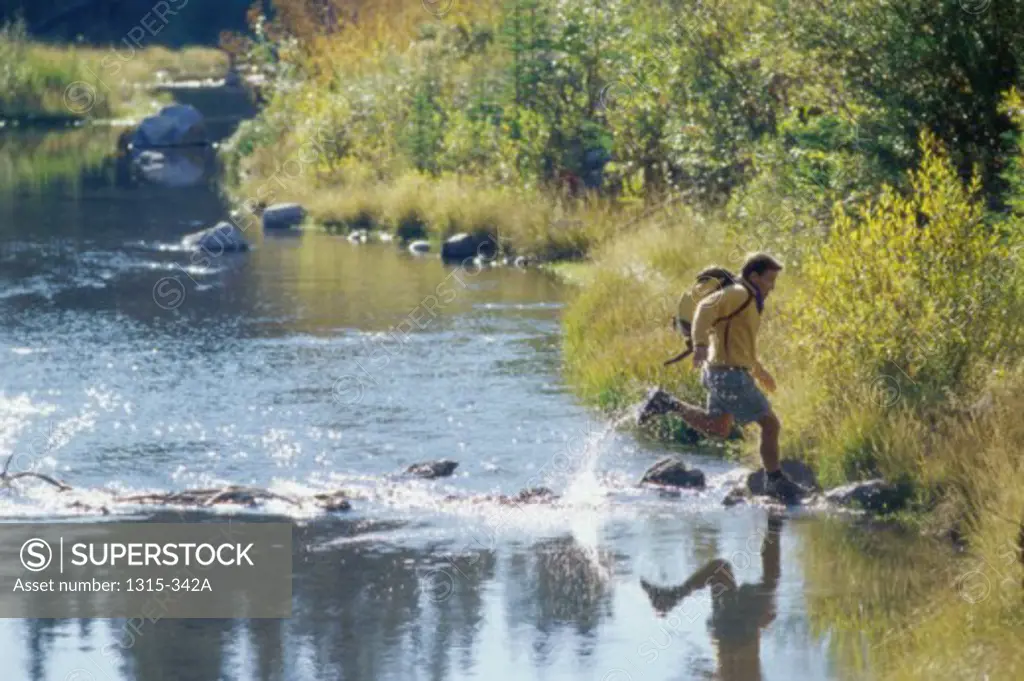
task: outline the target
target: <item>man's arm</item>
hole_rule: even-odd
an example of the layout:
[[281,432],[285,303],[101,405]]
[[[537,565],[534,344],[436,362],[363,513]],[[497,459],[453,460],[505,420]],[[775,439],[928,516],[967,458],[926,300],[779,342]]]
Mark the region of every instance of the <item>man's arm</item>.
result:
[[755,377],[765,388],[770,393],[774,393],[777,388],[774,378],[761,363],[759,359],[757,359],[753,371]]
[[708,346],[710,334],[714,320],[721,316],[718,312],[722,299],[726,297],[724,290],[705,297],[696,307],[692,324],[691,334],[695,348]]

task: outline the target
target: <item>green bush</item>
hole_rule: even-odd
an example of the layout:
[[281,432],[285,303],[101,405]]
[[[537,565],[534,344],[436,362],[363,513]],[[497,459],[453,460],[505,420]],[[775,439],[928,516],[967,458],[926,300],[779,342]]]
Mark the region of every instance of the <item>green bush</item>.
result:
[[[810,285],[794,305],[793,329],[802,339],[801,348],[821,376],[858,376],[864,381],[897,391],[902,398],[926,405],[945,399],[946,392],[966,387],[973,366],[1018,349],[1019,334],[1010,312],[1020,313],[1015,277],[1007,275],[1017,235],[985,223],[978,177],[964,187],[943,146],[929,133],[921,134],[922,164],[911,176],[907,196],[886,185],[877,199],[855,211],[838,208],[828,240],[804,264],[803,273]],[[834,384],[837,391],[846,391],[848,386]]]

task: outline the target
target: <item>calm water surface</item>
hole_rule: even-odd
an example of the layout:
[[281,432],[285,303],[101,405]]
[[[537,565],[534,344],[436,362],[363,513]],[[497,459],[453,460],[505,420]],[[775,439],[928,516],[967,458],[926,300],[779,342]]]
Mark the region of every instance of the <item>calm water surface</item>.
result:
[[[15,468],[50,472],[85,490],[169,490],[220,483],[252,484],[297,494],[341,487],[367,495],[345,515],[296,518],[294,606],[291,620],[168,620],[146,625],[127,640],[123,620],[0,620],[3,678],[39,681],[372,680],[519,680],[822,679],[871,678],[854,641],[837,641],[825,615],[857,589],[843,574],[844,554],[833,547],[857,545],[866,532],[850,523],[803,516],[770,519],[763,509],[721,507],[731,465],[684,452],[711,477],[708,491],[667,497],[631,488],[640,473],[667,450],[638,440],[576,403],[561,379],[559,321],[567,291],[543,273],[504,268],[476,272],[410,256],[389,244],[355,245],[329,235],[270,236],[253,232],[254,252],[200,262],[175,247],[182,235],[225,218],[226,209],[209,183],[170,190],[131,182],[93,152],[47,151],[86,148],[99,132],[3,138],[5,157],[32,161],[6,173],[0,209],[0,455],[16,453]],[[446,495],[515,491],[544,484],[566,497],[559,508],[524,508],[445,502]],[[0,496],[0,510],[6,520],[68,516],[49,489]],[[445,457],[461,462],[452,479],[412,482],[397,474],[411,462]],[[641,579],[670,588],[711,565],[719,588],[645,594]],[[882,576],[869,586],[877,599],[891,588]]]

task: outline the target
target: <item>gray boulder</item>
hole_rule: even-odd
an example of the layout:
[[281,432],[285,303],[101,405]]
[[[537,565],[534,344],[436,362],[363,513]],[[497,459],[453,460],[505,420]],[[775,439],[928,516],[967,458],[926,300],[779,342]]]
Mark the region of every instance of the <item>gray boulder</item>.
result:
[[175,104],[161,109],[157,115],[147,117],[140,123],[133,136],[131,142],[133,149],[144,149],[204,145],[210,143],[203,115],[194,107],[186,104]]
[[458,462],[445,459],[440,460],[416,463],[408,467],[405,472],[423,478],[431,479],[451,476],[458,466]]
[[[781,464],[782,471],[795,482],[800,485],[814,491],[820,490],[813,471],[804,463],[793,460],[783,460]],[[765,496],[765,473],[763,468],[751,473],[747,479],[747,488],[753,496]]]
[[640,484],[650,484],[691,489],[703,489],[705,485],[705,477],[703,472],[697,469],[687,468],[684,462],[674,457],[666,457],[653,465],[643,475]]
[[296,203],[281,203],[269,206],[264,211],[262,217],[263,225],[265,229],[288,229],[292,227],[300,225],[304,220],[306,216],[305,209],[300,205]]
[[429,242],[422,240],[418,240],[409,244],[408,249],[411,253],[418,255],[428,253],[430,250],[430,246]]
[[524,489],[510,497],[502,495],[498,499],[499,503],[510,505],[514,505],[536,503],[549,503],[555,501],[560,497],[549,488],[545,487],[534,487]]
[[481,234],[459,233],[446,240],[441,246],[441,259],[448,261],[462,261],[479,257],[488,260],[493,259],[497,253],[497,242],[489,235]]
[[723,499],[723,505],[729,507],[748,502],[750,500],[751,494],[745,485],[737,485],[730,490]]
[[824,497],[827,502],[834,505],[851,508],[856,508],[876,513],[884,513],[899,510],[906,507],[912,494],[910,486],[894,484],[881,479],[873,479],[868,481],[855,482],[832,489],[825,493]]
[[239,228],[229,222],[223,221],[214,226],[185,236],[182,240],[182,246],[194,250],[199,250],[216,255],[229,252],[242,252],[250,250],[250,246]]

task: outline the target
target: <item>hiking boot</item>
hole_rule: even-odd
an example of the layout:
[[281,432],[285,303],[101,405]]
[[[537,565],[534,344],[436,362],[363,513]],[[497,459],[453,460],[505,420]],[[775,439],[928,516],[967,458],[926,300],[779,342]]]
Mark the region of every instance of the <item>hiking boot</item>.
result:
[[788,504],[798,502],[804,497],[808,495],[810,491],[797,483],[783,473],[781,477],[774,480],[766,474],[764,483],[765,493],[769,496],[775,497]]
[[639,426],[645,426],[655,416],[665,414],[674,411],[673,403],[674,399],[670,394],[658,387],[655,387],[650,390],[645,398],[638,407],[636,414],[636,424]]

